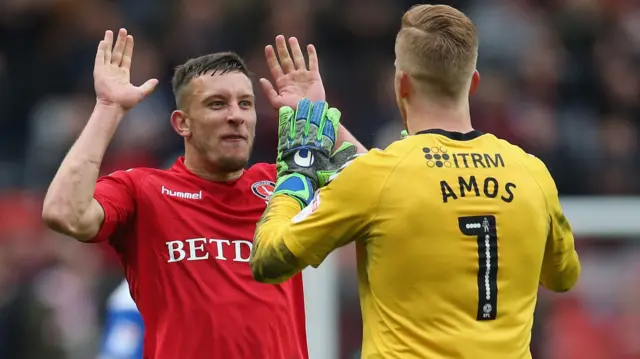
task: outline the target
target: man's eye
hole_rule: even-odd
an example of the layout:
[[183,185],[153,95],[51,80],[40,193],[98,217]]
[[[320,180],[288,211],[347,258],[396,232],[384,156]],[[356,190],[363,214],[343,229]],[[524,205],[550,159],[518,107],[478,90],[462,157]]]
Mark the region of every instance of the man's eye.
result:
[[250,108],[254,105],[253,104],[252,102],[247,100],[242,100],[244,101],[240,101],[240,106],[244,108]]
[[216,109],[219,109],[224,107],[225,106],[225,102],[223,101],[214,101],[210,103],[209,107]]

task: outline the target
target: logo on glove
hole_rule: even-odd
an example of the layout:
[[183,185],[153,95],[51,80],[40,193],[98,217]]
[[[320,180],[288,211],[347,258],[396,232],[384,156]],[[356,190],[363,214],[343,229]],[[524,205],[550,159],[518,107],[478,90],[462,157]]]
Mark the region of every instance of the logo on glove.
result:
[[299,166],[302,167],[308,168],[312,166],[314,162],[314,158],[313,154],[310,150],[306,149],[300,149],[295,153],[294,158],[294,163]]

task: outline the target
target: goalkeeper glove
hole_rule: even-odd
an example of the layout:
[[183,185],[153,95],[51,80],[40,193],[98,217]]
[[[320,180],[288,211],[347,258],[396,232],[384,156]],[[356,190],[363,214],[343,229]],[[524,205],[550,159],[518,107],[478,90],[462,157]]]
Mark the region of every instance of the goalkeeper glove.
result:
[[333,174],[356,153],[355,146],[346,142],[331,156],[337,137],[341,112],[335,108],[328,108],[328,103],[321,101],[313,104],[307,99],[302,99],[299,103],[295,112],[291,107],[283,106],[279,111],[279,117],[277,169],[277,182],[272,198],[279,194],[285,194],[297,200],[303,208],[308,205],[317,189],[325,185]]
[[319,182],[318,188],[324,187],[327,184],[333,179],[335,174],[349,161],[354,158],[357,153],[356,146],[349,142],[344,141],[340,148],[335,151],[329,160],[329,166],[324,168],[317,171]]

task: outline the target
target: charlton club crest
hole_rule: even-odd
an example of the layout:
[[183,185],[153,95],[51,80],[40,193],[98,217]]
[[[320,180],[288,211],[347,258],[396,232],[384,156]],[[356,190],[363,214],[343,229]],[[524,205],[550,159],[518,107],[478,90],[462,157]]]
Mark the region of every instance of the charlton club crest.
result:
[[268,201],[272,194],[275,188],[275,183],[271,181],[261,181],[254,183],[251,187],[253,193],[260,198],[266,201]]

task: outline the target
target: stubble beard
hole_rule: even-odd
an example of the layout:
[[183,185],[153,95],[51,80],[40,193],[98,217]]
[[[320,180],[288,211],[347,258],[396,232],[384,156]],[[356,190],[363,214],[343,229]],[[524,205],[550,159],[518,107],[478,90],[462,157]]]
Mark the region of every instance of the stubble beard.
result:
[[[223,156],[218,158],[216,165],[220,172],[229,173],[236,172],[241,170],[245,168],[248,162],[248,158],[243,158],[228,156]],[[249,153],[250,155],[250,150]]]
[[199,154],[204,157],[211,167],[216,169],[220,173],[233,173],[242,170],[247,166],[249,158],[251,154],[253,145],[253,141],[248,142],[248,150],[246,156],[241,156],[225,155],[220,148],[210,147],[210,145],[206,143],[198,143],[197,145]]

